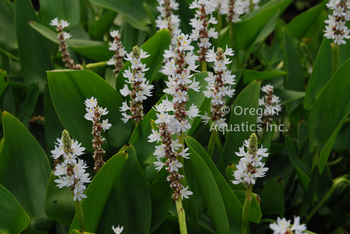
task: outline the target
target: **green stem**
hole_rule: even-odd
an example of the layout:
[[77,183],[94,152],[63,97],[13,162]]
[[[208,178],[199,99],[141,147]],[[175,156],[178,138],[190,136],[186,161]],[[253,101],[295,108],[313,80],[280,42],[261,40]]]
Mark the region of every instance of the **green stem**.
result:
[[234,49],[233,48],[233,43],[234,45],[233,40],[233,24],[231,21],[229,24],[229,41],[230,39],[229,44],[230,48]]
[[87,69],[98,68],[107,66],[107,62],[105,60],[104,62],[90,63],[86,65],[86,67]]
[[337,70],[339,66],[339,45],[337,44],[333,44],[332,42],[331,46],[332,50],[332,77]]
[[216,27],[218,34],[217,43],[218,45],[220,37],[220,33],[222,26],[222,16],[218,11],[217,16],[218,23],[217,25],[217,29]]
[[212,159],[213,152],[215,148],[215,145],[217,137],[217,132],[218,131],[214,130],[211,132],[211,136],[209,141],[208,150],[208,154]]
[[201,63],[202,68],[202,72],[206,72],[207,70],[207,64],[205,60],[202,60]]
[[216,145],[219,151],[220,155],[222,154],[223,146],[218,134],[217,133],[216,141]]
[[253,0],[250,0],[250,11],[252,12],[254,9]]
[[241,234],[247,234],[247,232],[249,221],[249,211],[252,200],[252,189],[253,185],[249,185],[247,188],[245,201],[244,202],[243,206],[242,219]]
[[[180,197],[175,203],[178,216],[179,226],[180,230],[180,234],[187,234],[186,219],[185,211],[182,205],[182,200]],[[179,152],[181,152],[184,146],[184,137],[184,133],[180,133],[182,134],[178,135],[178,142],[183,145],[183,147],[179,148]],[[177,158],[178,162],[180,162],[183,166],[181,169],[180,167],[178,173],[184,175],[184,160],[181,156]],[[182,179],[182,184],[184,183],[184,179]]]
[[333,180],[333,184],[331,188],[328,192],[319,202],[312,210],[307,217],[307,222],[311,219],[313,215],[317,212],[319,208],[321,208],[324,203],[329,199],[335,190],[340,184],[345,182],[346,183],[349,185],[350,185],[350,180],[346,179],[348,178],[340,177],[342,178],[337,178]]
[[[86,227],[84,221],[84,214],[82,209],[81,204],[77,199],[75,202],[74,200],[74,205],[76,213],[76,214],[80,228],[81,231],[86,231]],[[72,195],[72,199],[74,196],[74,192],[72,189],[71,193]]]
[[313,153],[312,164],[312,170],[319,162],[319,146],[318,146],[314,149]]

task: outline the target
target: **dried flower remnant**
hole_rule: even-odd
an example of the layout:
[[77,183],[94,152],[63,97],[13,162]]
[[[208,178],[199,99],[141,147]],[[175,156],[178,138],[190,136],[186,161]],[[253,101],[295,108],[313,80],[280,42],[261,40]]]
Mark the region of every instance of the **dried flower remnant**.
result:
[[[154,86],[149,84],[149,81],[145,77],[144,71],[150,70],[146,68],[146,64],[141,63],[141,59],[151,56],[145,52],[141,49],[139,47],[135,46],[130,54],[127,54],[126,60],[129,60],[131,63],[131,71],[129,67],[129,69],[124,71],[123,76],[127,78],[126,83],[130,84],[131,90],[129,90],[129,85],[125,84],[123,89],[120,90],[120,92],[124,97],[129,95],[131,99],[130,104],[130,108],[127,104],[127,101],[123,102],[123,104],[120,108],[122,112],[123,117],[122,119],[125,124],[130,118],[134,120],[137,125],[142,120],[144,116],[143,107],[143,101],[152,96],[152,90]],[[130,111],[131,115],[126,114],[126,111]]]
[[[230,98],[234,95],[235,89],[231,89],[231,85],[235,85],[235,75],[231,75],[231,71],[227,69],[226,65],[232,62],[225,56],[234,56],[233,50],[227,47],[225,53],[222,48],[218,48],[216,54],[213,49],[208,51],[206,58],[206,62],[215,62],[214,66],[215,76],[212,72],[208,72],[209,77],[205,78],[208,83],[207,90],[203,92],[207,98],[211,98],[211,117],[206,116],[201,116],[205,124],[208,124],[209,119],[213,120],[216,126],[225,125],[225,120],[223,110],[225,103],[224,96],[229,96]],[[227,84],[230,86],[225,86]]]
[[[190,4],[190,9],[194,9],[197,8],[198,10],[196,11],[195,18],[191,20],[190,24],[191,24],[193,28],[192,33],[190,37],[195,41],[199,40],[198,45],[200,49],[198,52],[199,56],[199,61],[205,61],[205,57],[209,47],[211,47],[210,38],[218,38],[218,32],[215,31],[215,28],[208,29],[209,24],[217,24],[217,20],[213,17],[212,13],[215,11],[217,4],[214,0],[195,0]],[[207,18],[210,17],[210,19]]]
[[328,8],[334,10],[332,15],[327,16],[330,18],[324,22],[327,23],[325,32],[324,36],[328,39],[332,39],[334,40],[334,44],[340,45],[341,44],[346,44],[346,40],[345,42],[344,38],[349,40],[350,36],[349,34],[350,30],[344,25],[346,25],[346,21],[350,21],[350,2],[346,0],[331,0],[326,4]]
[[277,222],[276,223],[272,223],[268,226],[275,232],[272,233],[277,234],[307,234],[307,232],[304,232],[307,228],[305,224],[300,224],[300,217],[296,216],[294,216],[294,223],[291,227],[291,220],[287,220],[284,218],[281,219],[280,217],[277,218]]
[[67,21],[61,20],[59,22],[58,18],[56,18],[52,20],[50,24],[52,26],[56,26],[56,31],[58,32],[58,36],[57,37],[59,41],[59,50],[62,54],[62,59],[65,64],[65,66],[71,68],[69,69],[81,70],[82,68],[80,64],[74,64],[74,62],[70,57],[69,53],[67,51],[68,46],[66,45],[65,40],[71,38],[71,34],[64,31],[63,32],[64,28],[69,26],[69,24]]
[[259,117],[257,118],[257,122],[262,124],[267,125],[272,122],[272,118],[274,115],[278,115],[281,110],[282,112],[282,108],[280,104],[280,98],[277,96],[273,94],[273,86],[272,86],[268,84],[260,89],[267,94],[259,100],[259,106],[261,106],[261,105],[265,107],[263,113],[263,119]]
[[87,112],[84,117],[86,119],[93,122],[92,130],[92,134],[94,138],[92,141],[93,143],[94,153],[93,157],[95,161],[94,171],[98,172],[104,164],[103,157],[105,153],[105,152],[102,147],[102,144],[105,139],[101,136],[101,134],[102,130],[106,131],[107,130],[112,126],[109,122],[108,124],[108,119],[102,121],[102,124],[100,121],[100,116],[108,114],[107,108],[102,108],[98,106],[98,103],[96,98],[92,97],[90,99],[86,99],[84,103],[85,103]]
[[115,51],[115,55],[106,63],[109,65],[114,65],[115,67],[115,69],[113,70],[116,75],[115,75],[116,77],[123,66],[123,57],[125,56],[126,52],[120,40],[120,36],[119,31],[111,31],[110,34],[114,39],[113,43],[110,44],[109,50],[114,51]]

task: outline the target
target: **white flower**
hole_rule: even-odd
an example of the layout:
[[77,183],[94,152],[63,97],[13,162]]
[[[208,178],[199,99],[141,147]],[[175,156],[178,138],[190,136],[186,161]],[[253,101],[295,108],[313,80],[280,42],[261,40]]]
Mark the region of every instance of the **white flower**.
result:
[[124,96],[128,96],[131,92],[128,87],[128,85],[124,84],[123,90],[122,88],[120,91],[120,93]]
[[51,19],[50,25],[53,26],[58,26],[59,22],[58,21],[58,17],[54,18],[52,21]]
[[119,36],[119,31],[117,30],[118,31],[113,30],[115,31],[111,31],[110,34],[111,37],[115,37]]
[[170,168],[169,172],[177,171],[175,172],[177,172],[179,168],[181,168],[184,166],[179,162],[177,161],[179,160],[174,160],[170,163],[169,164],[169,168]]
[[277,219],[277,224],[275,223],[270,224],[269,226],[274,232],[274,234],[285,234],[290,225],[290,220],[287,221],[284,217],[282,220],[279,216]]
[[115,226],[113,224],[112,229],[113,230],[115,234],[121,234],[123,230],[123,226],[121,227],[119,227],[119,224],[117,228],[113,227]]
[[188,156],[191,154],[186,152],[190,149],[188,148],[183,148],[181,152],[177,154],[177,155],[181,156],[186,159],[190,159],[189,158]]
[[150,129],[152,130],[152,134],[147,137],[149,138],[148,142],[155,142],[156,140],[157,144],[161,139],[160,133],[159,132],[154,130],[155,129]]
[[125,100],[122,104],[122,107],[119,107],[122,112],[124,112],[131,109],[130,108],[129,106],[128,106],[126,101]]
[[193,194],[193,192],[189,191],[188,190],[188,185],[186,188],[182,188],[180,191],[181,197],[183,201],[183,198],[187,198],[187,199],[190,197],[187,197]]
[[113,124],[108,123],[108,119],[104,120],[103,119],[102,126],[103,130],[105,131],[109,129],[112,125]]
[[73,198],[75,202],[77,200],[80,201],[83,199],[81,198],[87,198],[87,196],[85,195],[83,190],[76,190],[78,191],[74,191],[74,196]]
[[122,112],[123,118],[120,119],[125,123],[133,116],[128,115],[124,112]]
[[97,104],[97,99],[93,97],[89,98],[91,99],[86,99],[85,102],[84,102],[87,108],[95,108]]
[[293,230],[295,234],[307,234],[303,232],[304,230],[305,232],[306,228],[305,224],[301,224],[300,226],[300,217],[296,216],[294,216],[294,223],[291,228],[292,232]]
[[153,164],[157,167],[155,169],[159,171],[165,166],[166,166],[166,164],[162,162],[158,159],[158,161],[155,161]]
[[71,38],[72,36],[70,33],[64,32],[63,31],[64,40]]
[[186,112],[190,119],[194,118],[198,116],[199,116],[199,110],[192,102],[192,104],[189,110]]
[[205,124],[209,124],[208,123],[211,118],[208,116],[207,115],[206,111],[204,116],[203,114],[201,117],[203,121],[201,121]]

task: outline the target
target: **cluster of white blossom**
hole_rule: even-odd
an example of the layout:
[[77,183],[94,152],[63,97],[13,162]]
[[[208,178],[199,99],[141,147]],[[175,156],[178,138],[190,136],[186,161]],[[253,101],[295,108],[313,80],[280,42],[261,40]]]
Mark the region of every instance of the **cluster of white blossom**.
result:
[[59,21],[57,17],[50,22],[51,27],[52,26],[56,26],[56,31],[58,32],[58,36],[57,37],[59,41],[58,43],[59,45],[59,50],[62,54],[62,60],[65,64],[65,66],[70,68],[73,69],[79,70],[81,69],[81,65],[79,64],[74,64],[73,60],[71,59],[69,54],[67,50],[69,48],[68,47],[65,42],[65,40],[70,38],[72,37],[71,34],[64,31],[63,32],[64,28],[65,28],[69,26],[69,24],[67,21],[61,20]]
[[277,219],[277,223],[272,223],[269,225],[272,230],[274,231],[273,234],[306,234],[306,232],[303,232],[307,229],[306,228],[305,224],[300,224],[300,217],[296,216],[294,216],[294,223],[291,228],[290,225],[290,220],[287,221],[284,217],[282,220],[279,216]]
[[259,117],[257,118],[257,122],[260,123],[267,124],[272,122],[272,118],[274,115],[278,115],[281,110],[282,112],[282,108],[279,103],[281,99],[277,96],[273,94],[273,86],[268,84],[260,89],[267,94],[259,100],[259,106],[264,106],[263,116],[264,118],[263,119]]
[[[127,101],[123,102],[123,104],[120,108],[122,112],[123,117],[122,119],[125,124],[130,118],[134,119],[137,124],[142,120],[144,116],[143,109],[143,100],[144,100],[153,95],[151,91],[154,86],[149,84],[149,81],[145,77],[145,71],[149,70],[149,68],[146,68],[146,64],[141,63],[141,59],[151,56],[145,52],[141,49],[139,47],[135,46],[130,54],[127,54],[125,59],[131,62],[131,71],[129,67],[129,69],[124,71],[123,76],[128,79],[125,81],[131,86],[131,91],[126,83],[122,89],[121,88],[120,92],[124,97],[129,95],[131,99],[130,104],[130,108],[127,104]],[[126,111],[130,111],[131,115],[126,114]]]
[[350,37],[349,33],[350,31],[346,25],[346,21],[350,20],[350,1],[344,0],[330,0],[327,4],[327,8],[334,10],[332,15],[328,15],[329,19],[324,22],[327,23],[325,32],[324,36],[328,39],[332,39],[334,40],[334,44],[346,44],[346,41],[343,39],[349,39]]
[[113,230],[115,234],[121,234],[123,230],[124,227],[123,226],[121,227],[120,228],[118,224],[118,227],[115,228],[113,224],[112,229]]
[[199,40],[198,45],[200,49],[198,52],[199,56],[199,61],[204,61],[208,48],[212,45],[209,38],[218,38],[218,32],[215,31],[215,28],[208,29],[209,24],[217,24],[217,20],[213,17],[212,13],[215,11],[217,4],[215,0],[195,0],[190,4],[189,9],[193,9],[197,8],[195,18],[191,19],[190,23],[194,29],[192,31],[191,38],[195,41]]
[[114,40],[110,45],[109,50],[114,51],[115,51],[115,55],[106,63],[109,65],[114,65],[116,69],[112,70],[116,73],[116,77],[123,66],[123,58],[126,53],[121,41],[120,40],[120,36],[119,31],[111,31],[110,34],[114,39]]
[[180,24],[180,20],[178,16],[173,14],[171,10],[178,10],[179,8],[179,4],[174,0],[158,0],[159,6],[156,7],[159,12],[161,13],[155,21],[156,22],[156,26],[161,30],[166,28],[170,31],[172,40],[172,45],[176,45],[176,40],[177,36],[182,32],[179,28]]
[[[216,54],[213,49],[208,51],[206,58],[206,62],[214,62],[214,66],[215,76],[212,72],[208,72],[209,77],[205,78],[206,81],[208,81],[207,91],[204,91],[204,95],[208,98],[211,98],[211,117],[205,116],[207,115],[201,116],[204,121],[206,125],[211,118],[213,120],[216,126],[221,126],[219,125],[225,124],[225,120],[223,110],[225,103],[224,96],[229,96],[231,99],[234,94],[235,89],[231,89],[231,85],[235,85],[235,75],[231,75],[231,71],[227,69],[226,65],[232,62],[225,56],[233,56],[234,54],[232,50],[226,46],[226,51],[224,52],[222,48],[218,48]],[[227,84],[230,86],[225,86]]]
[[155,106],[155,110],[157,111],[157,119],[155,122],[158,128],[158,131],[152,129],[152,134],[148,136],[150,142],[156,142],[161,144],[156,145],[156,149],[154,153],[157,159],[157,160],[154,164],[157,170],[161,170],[165,166],[167,171],[171,174],[166,179],[171,183],[170,186],[174,192],[172,196],[173,200],[178,200],[181,195],[182,200],[184,198],[188,198],[188,196],[194,194],[188,190],[188,186],[184,188],[180,181],[184,176],[178,173],[179,169],[183,167],[182,163],[178,161],[178,158],[181,157],[188,159],[189,153],[187,153],[188,149],[181,144],[178,139],[174,140],[171,138],[174,134],[178,133],[181,128],[178,123],[175,117],[169,112],[174,112],[174,108],[173,103],[167,100],[163,100],[160,104]]
[[[106,115],[110,112],[105,108],[99,107],[98,104],[97,99],[93,97],[89,98],[91,99],[86,99],[84,103],[85,104],[87,113],[84,116],[84,118],[90,121],[94,122],[94,119],[98,118],[96,117],[100,118],[101,115]],[[101,128],[105,131],[107,130],[112,126],[109,122],[108,124],[108,119],[102,121]],[[99,119],[98,120],[99,123]]]
[[82,199],[88,197],[84,194],[85,188],[84,183],[89,183],[89,173],[84,172],[87,167],[86,163],[81,159],[77,158],[84,153],[85,148],[81,147],[81,143],[70,138],[69,133],[64,129],[61,139],[57,139],[57,144],[55,141],[55,149],[51,151],[53,157],[56,161],[63,158],[62,162],[57,164],[55,168],[54,175],[60,178],[54,180],[59,188],[66,187],[73,191],[74,195],[73,197],[74,201],[81,201]]
[[[245,4],[244,12],[247,13],[249,13],[251,11],[250,4],[250,0],[245,0],[244,4]],[[260,0],[253,0],[252,2],[254,6],[253,8],[254,10],[259,9],[259,6]]]
[[[255,183],[257,178],[265,177],[265,173],[269,170],[268,169],[262,161],[261,163],[262,157],[268,157],[269,153],[266,153],[267,149],[262,146],[259,150],[258,145],[258,141],[257,136],[253,133],[249,140],[245,140],[243,146],[239,148],[240,152],[236,152],[236,155],[242,157],[240,160],[238,165],[236,165],[237,170],[234,171],[235,180],[231,183],[236,184],[243,183],[243,185],[247,187]],[[247,147],[247,152],[245,152],[245,147]]]
[[239,17],[243,14],[245,10],[246,4],[244,1],[240,0],[223,0],[223,4],[222,2],[219,12],[219,13],[223,15],[227,15],[226,19],[228,23],[232,22],[233,23],[241,21],[241,20]]

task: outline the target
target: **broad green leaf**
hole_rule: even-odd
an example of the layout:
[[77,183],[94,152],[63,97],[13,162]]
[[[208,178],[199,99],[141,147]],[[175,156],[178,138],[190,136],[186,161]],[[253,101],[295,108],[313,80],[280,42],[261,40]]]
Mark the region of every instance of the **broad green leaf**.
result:
[[141,31],[133,27],[126,21],[124,21],[120,28],[121,39],[119,40],[121,41],[124,48],[127,53],[129,53],[131,52],[133,47],[135,46],[139,46],[139,47],[144,43],[146,36],[145,32],[143,31]]
[[[225,234],[230,233],[229,222],[225,205],[220,190],[210,169],[206,163],[201,157],[191,146],[189,150],[190,154],[190,159],[184,163],[189,164],[193,167],[197,182],[204,200],[207,208],[212,220],[216,230],[218,234]],[[189,186],[191,187],[191,183]]]
[[[249,138],[251,134],[255,132],[257,128],[256,124],[257,116],[255,111],[258,107],[258,102],[260,91],[260,81],[254,81],[241,91],[241,92],[237,97],[234,102],[231,111],[230,120],[228,128],[229,131],[226,136],[226,139],[220,159],[219,166],[220,171],[224,176],[227,165],[231,163],[237,164],[240,158],[233,152],[238,152],[240,147],[242,147],[243,141]],[[249,110],[253,109],[255,113],[250,114]],[[248,109],[248,111],[244,111]]]
[[[257,223],[261,223],[260,222],[262,216],[262,213],[260,207],[260,199],[258,194],[252,193],[252,200],[251,205],[249,211],[249,222]],[[246,191],[235,190],[234,193],[242,205],[244,204],[245,199],[246,195]]]
[[1,30],[0,39],[0,48],[11,54],[16,57],[18,57],[18,48],[16,36],[14,29],[14,18],[13,13],[9,6],[9,4],[13,5],[13,3],[7,0],[1,0],[0,3],[0,26]]
[[[149,70],[145,72],[145,77],[149,82],[151,84],[154,78],[158,73],[163,61],[163,57],[164,51],[168,49],[171,42],[171,38],[169,30],[165,29],[158,32],[148,40],[140,47],[143,51],[148,53],[150,56],[141,60],[142,64],[146,64],[146,68],[149,68]],[[131,66],[130,60],[124,64],[124,65],[117,77],[116,86],[118,93],[123,88],[127,78],[123,77],[124,70],[128,70]]]
[[113,23],[114,20],[117,14],[116,12],[109,10],[97,20],[92,23],[91,24],[89,28],[89,34],[92,40],[102,40],[104,35],[107,34],[109,37],[109,29]]
[[[137,154],[138,159],[141,166],[143,168],[148,164],[154,163],[155,158],[153,155],[155,148],[155,143],[151,143],[147,141],[148,137],[152,132],[152,128],[150,123],[151,119],[156,120],[156,111],[152,108],[147,114],[144,118],[142,122],[135,128],[129,140],[129,144],[134,145],[138,153]],[[205,72],[201,72],[194,75],[196,81],[201,81],[201,87],[199,92],[195,92],[193,89],[188,90],[188,93],[190,101],[186,105],[187,109],[193,104],[197,106],[201,110],[203,110],[202,106],[205,106],[207,109],[207,104],[206,98],[203,93],[204,90],[206,90],[207,82],[203,79],[209,75]],[[192,133],[199,124],[201,120],[200,116],[195,118],[188,120],[192,127],[188,132]],[[158,101],[158,105],[164,99],[165,101],[166,95],[165,95]],[[168,100],[171,100],[171,97],[168,97]]]
[[48,72],[49,86],[51,97],[57,114],[63,126],[69,131],[73,138],[78,139],[88,151],[93,152],[92,145],[92,141],[93,137],[91,133],[92,129],[92,121],[88,121],[83,117],[86,113],[84,101],[93,97],[97,98],[98,104],[101,107],[106,108],[109,112],[107,115],[102,117],[102,119],[108,119],[108,122],[112,124],[111,129],[107,130],[108,140],[111,145],[115,147],[120,147],[126,142],[131,132],[131,121],[124,123],[120,120],[122,116],[119,110],[123,101],[119,93],[118,93],[103,79],[91,71],[83,70],[77,71],[66,70],[62,71],[52,71]]
[[15,2],[15,26],[16,34],[18,42],[18,47],[20,51],[19,55],[21,68],[21,72],[26,84],[29,85],[34,82],[38,82],[41,92],[43,92],[45,84],[46,76],[46,70],[50,70],[52,68],[51,61],[51,48],[52,43],[30,27],[28,23],[31,21],[38,23],[39,21],[38,17],[30,1],[28,0],[19,0]]
[[284,71],[258,71],[247,69],[245,71],[244,69],[243,81],[243,85],[248,84],[253,81],[257,79],[262,80],[267,80],[280,77],[288,74]]
[[310,113],[308,120],[308,126],[310,145],[310,152],[312,152],[315,147],[322,144],[326,144],[325,148],[321,152],[319,169],[321,174],[325,166],[337,135],[340,130],[342,125],[346,119],[350,112],[350,93],[347,88],[350,87],[350,59],[348,59],[337,71],[332,78],[323,89]]
[[[312,172],[309,185],[308,190],[304,198],[304,200],[302,206],[300,210],[300,216],[302,217],[306,217],[308,208],[312,205],[313,206],[315,201],[314,197],[314,195],[318,179],[320,182],[321,180],[320,181],[319,178],[319,164],[316,164],[312,170]],[[320,183],[324,183],[324,181],[323,181]]]
[[284,188],[285,186],[284,181],[282,177],[275,177],[267,184],[265,186],[259,193],[259,195],[261,199],[260,208],[261,206],[261,212],[265,215],[277,214],[280,215],[284,214],[285,210],[285,197]]
[[23,208],[13,195],[4,187],[0,183],[0,221],[1,219],[0,226],[0,232],[4,234],[18,234],[22,232],[30,223],[30,219]]
[[39,0],[40,4],[40,14],[42,22],[45,26],[50,26],[50,21],[57,17],[58,17],[59,20],[63,20],[68,21],[69,25],[67,28],[68,30],[74,28],[79,25],[80,17],[80,5],[79,0],[62,0],[58,1],[46,0]]
[[26,96],[22,104],[17,117],[25,126],[28,126],[29,124],[29,120],[31,117],[36,106],[40,91],[37,83],[34,83],[30,84],[27,91]]
[[319,95],[327,83],[331,79],[332,59],[332,52],[330,44],[331,44],[331,39],[324,38],[321,46],[318,52],[314,66],[307,87],[304,102],[303,104],[305,109],[310,109],[314,106]]
[[[191,137],[187,136],[185,140],[186,140],[186,145],[191,149],[189,150],[196,153],[205,162],[213,176],[221,194],[225,206],[230,227],[230,233],[239,233],[241,229],[242,205],[237,198],[227,183],[225,179],[221,174],[215,165],[201,145],[197,141]],[[197,179],[201,179],[198,176]],[[192,157],[192,154],[189,156]]]
[[287,104],[288,103],[299,99],[304,97],[305,96],[305,92],[293,91],[294,90],[280,89],[274,89],[274,94],[279,97],[280,97],[281,101],[280,104],[283,105]]
[[9,83],[9,79],[7,75],[7,72],[5,70],[1,69],[0,72],[0,97],[1,99],[2,95],[6,89]]
[[286,136],[286,138],[285,142],[287,147],[289,158],[292,163],[301,182],[303,187],[306,192],[308,191],[309,183],[310,183],[311,171],[309,167],[303,162],[301,158],[299,158],[293,140],[288,136]]
[[152,213],[151,224],[150,233],[152,233],[159,227],[166,217],[170,208],[172,201],[171,196],[173,192],[169,186],[169,182],[167,181],[160,181],[149,186],[149,189],[151,197]]
[[[148,17],[147,14],[144,9],[143,4],[144,1],[140,0],[133,1],[131,0],[126,0],[122,1],[116,0],[88,0],[92,3],[98,6],[100,6],[117,12],[122,15],[124,19],[134,27],[140,30],[146,31],[150,31],[150,30],[147,26],[150,22]],[[148,6],[151,8],[150,4]]]
[[300,14],[294,18],[293,19],[285,28],[290,34],[292,36],[299,39],[302,39],[305,34],[317,19],[322,11],[323,11],[328,1],[324,1]]
[[[96,233],[100,223],[105,221],[101,218],[105,215],[105,209],[109,206],[108,201],[116,179],[120,177],[120,174],[126,162],[129,157],[127,151],[123,151],[118,153],[108,160],[99,171],[95,176],[85,192],[87,198],[83,199],[81,203],[82,208],[84,213],[84,217],[86,228],[88,232]],[[71,225],[69,233],[72,233],[73,229],[79,229],[78,221],[76,216],[75,216]],[[113,225],[119,225],[115,223],[109,227],[110,230]],[[114,207],[115,211],[120,207]],[[119,220],[115,220],[116,223]],[[125,194],[127,192],[123,191]]]
[[2,142],[2,146],[0,154],[0,184],[6,188],[18,201],[22,206],[31,219],[31,225],[35,230],[42,231],[46,231],[53,225],[53,221],[49,219],[45,216],[45,199],[46,189],[50,173],[50,165],[45,153],[37,141],[23,125],[20,121],[7,112],[6,111],[2,113],[4,136]]
[[[114,52],[109,50],[107,45],[100,41],[85,40],[77,39],[72,38],[65,41],[69,48],[78,53],[92,60],[97,61],[106,61],[110,59],[114,54]],[[30,26],[45,37],[55,43],[58,43],[57,34],[58,33],[54,31],[54,27],[49,28],[37,22],[30,22]]]
[[46,193],[45,208],[45,212],[47,217],[55,221],[63,224],[69,227],[75,215],[75,211],[74,204],[70,189],[66,187],[60,188],[57,187],[57,183],[53,181],[56,179],[53,173],[51,173]]
[[273,15],[262,29],[258,35],[257,36],[255,40],[255,42],[258,42],[266,38],[275,28],[280,15],[280,9],[277,9],[277,10]]

